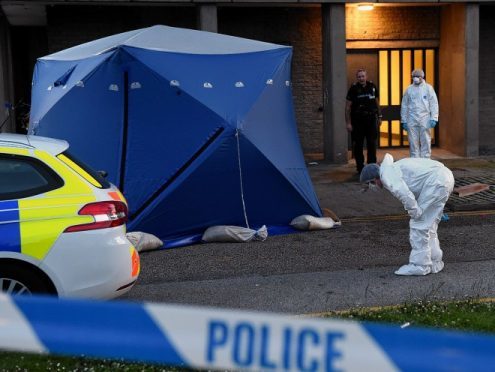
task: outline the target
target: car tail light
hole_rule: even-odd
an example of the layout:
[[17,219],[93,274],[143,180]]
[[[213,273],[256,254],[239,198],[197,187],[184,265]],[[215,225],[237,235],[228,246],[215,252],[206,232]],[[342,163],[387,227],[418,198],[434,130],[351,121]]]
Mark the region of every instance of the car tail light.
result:
[[94,217],[95,221],[91,223],[76,225],[66,228],[64,232],[73,232],[109,228],[119,226],[126,223],[128,216],[128,211],[127,206],[125,203],[118,201],[106,201],[102,202],[99,202],[87,204],[81,208],[78,214],[81,215],[88,215]]

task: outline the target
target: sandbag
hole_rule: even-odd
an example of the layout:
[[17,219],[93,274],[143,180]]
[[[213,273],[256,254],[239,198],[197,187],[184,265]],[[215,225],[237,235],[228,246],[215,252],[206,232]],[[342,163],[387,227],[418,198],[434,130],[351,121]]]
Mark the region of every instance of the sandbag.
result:
[[316,230],[329,229],[341,226],[341,221],[336,221],[330,217],[316,217],[309,215],[302,215],[295,218],[291,221],[290,225],[296,229],[305,231]]
[[152,234],[141,232],[128,232],[126,235],[128,239],[134,246],[138,252],[148,251],[157,249],[163,246],[163,242],[158,238]]
[[219,225],[210,227],[204,232],[202,237],[202,241],[207,242],[238,242],[259,241],[263,241],[267,239],[268,234],[266,226],[264,224],[259,230],[255,230],[247,228],[236,226]]

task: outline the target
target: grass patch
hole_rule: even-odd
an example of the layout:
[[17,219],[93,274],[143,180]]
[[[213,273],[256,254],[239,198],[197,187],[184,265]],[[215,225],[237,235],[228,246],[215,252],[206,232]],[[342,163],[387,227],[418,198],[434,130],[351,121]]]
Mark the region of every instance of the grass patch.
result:
[[443,303],[435,302],[423,302],[406,304],[399,306],[371,309],[360,308],[342,312],[331,312],[323,316],[327,317],[335,317],[360,321],[383,322],[401,325],[407,323],[411,325],[453,329],[465,331],[486,332],[495,333],[495,302],[471,300]]
[[184,369],[171,367],[129,362],[110,360],[100,360],[81,357],[77,358],[70,357],[38,355],[20,353],[0,352],[0,372],[29,371],[86,372],[112,372],[116,371],[129,372],[173,372],[191,371],[191,369]]

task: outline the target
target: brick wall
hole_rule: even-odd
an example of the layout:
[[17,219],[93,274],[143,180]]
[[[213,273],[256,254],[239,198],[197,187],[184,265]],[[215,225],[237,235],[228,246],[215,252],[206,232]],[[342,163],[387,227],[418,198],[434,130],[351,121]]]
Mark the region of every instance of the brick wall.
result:
[[323,114],[320,109],[322,105],[322,68],[321,45],[321,18],[320,7],[288,8],[283,7],[271,8],[236,8],[219,8],[219,32],[232,35],[292,46],[293,50],[292,71],[293,93],[295,112],[302,148],[305,153],[323,153]]
[[159,24],[177,27],[196,28],[196,11],[194,7],[140,7],[134,6],[130,7],[104,6],[47,6],[48,23],[47,32],[49,53],[53,53],[67,48],[76,45],[96,39],[114,34]]
[[480,36],[479,59],[479,151],[480,155],[495,155],[495,58],[495,34],[493,24],[493,20],[495,17],[495,7],[491,6],[480,6]]
[[440,30],[439,26],[440,18],[440,8],[429,6],[418,7],[404,6],[391,7],[387,6],[382,7],[380,6],[371,11],[361,11],[354,7],[346,7],[346,34],[347,40],[412,40],[431,39],[436,40],[440,38]]

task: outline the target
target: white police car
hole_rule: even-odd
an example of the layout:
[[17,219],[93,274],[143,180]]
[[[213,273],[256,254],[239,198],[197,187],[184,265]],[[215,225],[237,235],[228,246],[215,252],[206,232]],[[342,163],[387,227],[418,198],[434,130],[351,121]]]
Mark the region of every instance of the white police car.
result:
[[68,142],[43,137],[14,134],[0,134],[0,285],[2,291],[13,295],[18,294],[43,293],[66,297],[113,298],[129,291],[138,278],[140,267],[138,252],[126,237],[125,232],[128,211],[126,201],[120,191],[97,173],[78,161],[67,152]]

